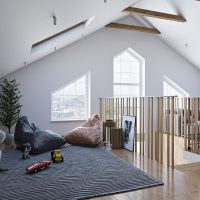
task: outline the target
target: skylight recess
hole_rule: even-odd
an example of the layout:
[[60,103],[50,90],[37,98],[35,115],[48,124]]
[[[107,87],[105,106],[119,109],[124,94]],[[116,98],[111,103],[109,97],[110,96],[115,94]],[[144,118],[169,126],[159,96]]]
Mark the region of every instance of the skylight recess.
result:
[[40,41],[33,44],[32,47],[33,48],[42,44],[50,40],[57,38],[57,37],[62,35],[70,31],[79,27],[81,27],[81,26],[86,24],[87,20],[85,20],[77,24],[62,31],[46,38]]

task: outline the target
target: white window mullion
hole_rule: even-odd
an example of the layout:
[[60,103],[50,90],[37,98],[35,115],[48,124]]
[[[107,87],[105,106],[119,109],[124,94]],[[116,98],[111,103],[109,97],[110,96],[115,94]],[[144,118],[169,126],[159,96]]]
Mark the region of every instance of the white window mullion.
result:
[[[115,90],[113,89],[114,90],[114,96],[133,96],[137,95],[142,96],[143,94],[143,80],[144,82],[143,66],[144,62],[142,61],[145,59],[139,59],[139,55],[134,55],[134,53],[129,49],[128,49],[116,57],[115,56],[113,63],[114,65],[113,70],[114,68],[113,74],[114,78],[113,79],[113,87],[114,89],[114,86],[119,86],[120,90],[120,94],[115,94]],[[118,83],[118,79],[115,73],[119,73],[118,72],[114,70],[118,68],[115,65],[118,60],[120,64],[120,70],[119,75],[120,73],[120,79]],[[122,80],[122,76],[123,74],[123,78]],[[128,79],[129,76],[129,81]],[[125,87],[128,86],[130,87]]]
[[51,98],[51,120],[54,121],[59,121],[78,120],[86,120],[89,116],[90,104],[90,99],[89,94],[90,96],[89,85],[89,73],[88,73],[73,82],[70,83],[52,93]]

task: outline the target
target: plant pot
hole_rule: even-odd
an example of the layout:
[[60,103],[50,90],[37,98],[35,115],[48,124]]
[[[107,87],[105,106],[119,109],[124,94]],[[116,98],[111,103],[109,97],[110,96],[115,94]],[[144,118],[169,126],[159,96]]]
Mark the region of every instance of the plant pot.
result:
[[9,145],[14,145],[14,134],[10,133],[11,134],[7,133],[6,134],[6,138],[4,144]]

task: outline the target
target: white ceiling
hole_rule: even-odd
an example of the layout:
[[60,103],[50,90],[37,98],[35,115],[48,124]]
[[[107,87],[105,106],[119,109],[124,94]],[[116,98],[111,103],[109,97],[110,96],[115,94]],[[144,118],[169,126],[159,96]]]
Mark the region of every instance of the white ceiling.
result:
[[[127,15],[121,12],[124,8],[134,5],[137,7],[176,14],[182,14],[188,21],[184,23],[181,23],[163,20],[144,17],[137,17],[142,23],[154,26],[161,31],[161,38],[194,65],[200,68],[200,58],[198,55],[198,51],[200,44],[200,40],[197,34],[200,32],[200,28],[198,20],[200,17],[200,2],[193,0],[111,0],[107,0],[107,4],[102,0],[22,0],[0,0],[0,78],[25,66],[25,62],[28,64],[52,52],[53,48],[50,52],[40,53],[35,57],[31,52],[31,48],[33,44],[72,26],[82,21],[89,19],[94,16],[96,17],[79,36],[70,39],[64,44],[66,45],[76,40],[80,39],[82,34],[85,36],[103,27],[111,21],[115,21]],[[55,14],[57,18],[57,26],[53,25],[52,15]]]
[[143,21],[156,27],[162,34],[158,36],[166,43],[177,52],[195,66],[200,69],[200,56],[198,55],[200,50],[200,36],[199,38],[200,30],[200,25],[199,21],[200,17],[200,1],[194,0],[144,0],[139,2],[136,7],[146,9],[154,10],[162,12],[165,12],[173,14],[178,14],[183,16],[187,21],[183,23],[153,18],[147,17],[142,17]]
[[[104,0],[0,0],[0,78],[12,72],[17,70],[25,65],[25,62],[30,63],[44,55],[37,55],[35,58],[31,53],[31,48],[33,44],[72,26],[82,21],[95,16],[95,18],[91,24],[87,28],[84,32],[84,36],[99,29],[111,21],[124,16],[120,11],[133,4],[137,0],[107,0],[107,3],[104,3]],[[57,18],[57,26],[53,25],[53,21],[52,17],[54,13]]]

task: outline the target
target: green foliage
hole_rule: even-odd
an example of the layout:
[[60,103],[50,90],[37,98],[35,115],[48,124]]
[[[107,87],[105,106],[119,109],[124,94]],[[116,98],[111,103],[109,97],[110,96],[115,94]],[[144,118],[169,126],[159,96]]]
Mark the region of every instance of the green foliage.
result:
[[17,84],[15,79],[10,81],[6,80],[8,79],[3,79],[0,84],[0,124],[8,128],[9,134],[11,129],[11,128],[17,121],[20,117],[21,108],[22,106],[19,102],[19,101],[22,96],[20,93],[19,88],[18,89],[19,84]]

